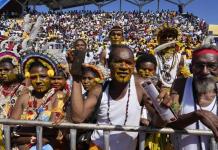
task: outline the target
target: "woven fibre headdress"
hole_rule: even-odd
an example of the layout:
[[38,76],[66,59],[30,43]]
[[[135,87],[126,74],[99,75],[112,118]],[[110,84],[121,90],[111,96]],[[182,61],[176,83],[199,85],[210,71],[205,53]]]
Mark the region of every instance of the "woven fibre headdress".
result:
[[29,70],[31,65],[35,62],[39,62],[45,67],[48,69],[48,75],[49,77],[53,77],[58,71],[58,62],[51,54],[47,53],[44,51],[25,51],[27,52],[23,52],[21,62],[21,68],[22,72],[25,76],[27,79],[30,75]]
[[177,38],[177,39],[181,39],[181,32],[178,27],[177,27],[173,25],[168,23],[165,23],[157,29],[156,34],[158,43],[160,44],[160,41],[162,37],[166,34],[171,34]]
[[19,74],[20,68],[20,56],[18,52],[17,53],[17,49],[20,43],[20,38],[18,37],[10,37],[10,38],[1,42],[0,49],[0,61],[4,59],[7,59],[8,58],[12,60],[12,64],[16,67],[17,67],[18,71]]

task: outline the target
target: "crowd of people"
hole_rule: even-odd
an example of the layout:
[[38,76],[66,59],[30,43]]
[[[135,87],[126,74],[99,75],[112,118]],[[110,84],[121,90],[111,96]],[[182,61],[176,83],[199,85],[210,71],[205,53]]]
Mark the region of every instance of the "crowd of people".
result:
[[[217,92],[218,86],[218,48],[213,45],[201,45],[202,40],[207,34],[207,24],[202,20],[191,14],[182,14],[172,11],[148,12],[114,12],[110,13],[102,12],[88,12],[82,13],[78,12],[37,14],[28,14],[24,18],[10,19],[2,14],[0,23],[1,37],[0,62],[0,114],[1,118],[21,120],[30,120],[51,121],[56,124],[63,122],[105,124],[109,125],[132,126],[171,127],[177,129],[193,129],[212,130],[216,140],[218,140]],[[167,134],[154,133],[146,136],[145,149],[154,150],[162,149],[189,150],[206,150],[210,148],[210,137],[206,136]],[[69,129],[44,128],[43,143],[43,150],[50,150],[69,149],[70,145],[69,134]],[[34,127],[14,126],[11,135],[13,149],[24,150],[36,150],[36,138]],[[103,130],[79,130],[77,136],[77,150],[104,150]],[[135,150],[138,144],[138,132],[110,131],[109,146],[111,150]],[[3,129],[1,129],[0,142],[1,149],[4,149],[4,142]],[[149,91],[145,86],[153,86]],[[158,95],[154,98],[153,94],[158,92]]]
[[[88,46],[87,49],[92,52],[97,59],[102,50],[107,48],[110,44],[108,37],[109,30],[115,24],[123,27],[124,33],[125,41],[135,52],[148,51],[153,49],[157,45],[156,32],[159,27],[164,23],[168,23],[181,31],[181,35],[180,40],[183,42],[188,43],[187,48],[194,47],[198,46],[199,44],[207,34],[207,30],[208,26],[204,20],[197,17],[192,14],[180,14],[175,11],[163,11],[157,12],[145,11],[147,12],[114,12],[110,13],[104,12],[76,12],[56,13],[38,14],[34,14],[28,17],[26,17],[30,26],[37,19],[39,15],[42,15],[44,19],[40,26],[41,28],[40,43],[44,43],[57,37],[63,43],[66,50],[72,47],[72,42],[78,38],[86,39],[85,40]],[[29,30],[23,28],[23,23],[25,19],[18,19],[16,22],[15,19],[9,19],[5,16],[1,17],[0,27],[1,35],[7,35],[22,34],[23,30]],[[93,62],[98,64],[98,60],[96,59],[97,62]]]

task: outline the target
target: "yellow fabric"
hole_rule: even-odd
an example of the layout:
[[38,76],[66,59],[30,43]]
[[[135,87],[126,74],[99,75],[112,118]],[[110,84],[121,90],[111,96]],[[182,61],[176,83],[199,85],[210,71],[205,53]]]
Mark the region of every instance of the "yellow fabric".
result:
[[93,143],[91,143],[89,149],[90,150],[102,150],[100,147]]
[[173,146],[172,145],[169,140],[169,136],[168,138],[166,134],[154,133],[155,134],[151,134],[148,139],[147,139],[145,143],[145,147],[148,147],[149,149],[150,150],[174,150]]
[[5,146],[3,140],[4,140],[3,137],[3,133],[1,128],[0,131],[0,150],[5,150]]

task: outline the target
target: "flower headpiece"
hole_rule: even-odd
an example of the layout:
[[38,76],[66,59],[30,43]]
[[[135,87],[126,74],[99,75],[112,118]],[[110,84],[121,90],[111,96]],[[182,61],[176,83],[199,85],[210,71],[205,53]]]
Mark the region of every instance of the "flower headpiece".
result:
[[83,64],[84,69],[85,68],[89,68],[96,73],[97,73],[98,76],[99,77],[94,80],[98,83],[102,83],[104,80],[104,76],[102,72],[97,66],[89,64]]

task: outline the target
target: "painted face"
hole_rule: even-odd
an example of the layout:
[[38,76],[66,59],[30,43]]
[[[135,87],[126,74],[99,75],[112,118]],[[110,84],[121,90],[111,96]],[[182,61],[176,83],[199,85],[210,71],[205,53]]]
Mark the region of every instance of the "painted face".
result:
[[74,47],[75,45],[75,50],[81,51],[85,51],[86,49],[86,43],[83,42],[85,41],[79,40],[75,43]]
[[217,56],[213,54],[204,54],[206,55],[201,55],[197,57],[196,56],[193,58],[192,65],[192,70],[194,78],[199,80],[203,80],[209,78],[216,78],[217,82],[218,74],[218,56]]
[[116,51],[116,53],[110,63],[111,75],[112,80],[116,80],[118,82],[122,83],[126,83],[130,80],[132,73],[133,75],[134,70],[134,66],[135,64],[134,59],[130,53],[129,51],[124,48],[117,48],[120,49]]
[[151,77],[155,75],[155,70],[156,72],[155,65],[153,63],[149,62],[144,62],[140,64],[140,69],[139,67],[138,73],[141,77],[146,78],[147,78]]
[[168,59],[172,57],[175,51],[175,48],[167,48],[163,50],[160,52],[160,56],[161,54],[164,58]]
[[82,80],[82,84],[85,90],[88,91],[98,83],[95,81],[96,76],[95,78],[95,75],[92,73],[94,72],[88,71],[87,71],[83,73]]
[[58,90],[63,90],[65,88],[66,84],[66,79],[62,76],[55,76],[51,78],[51,84],[52,88],[54,88]]
[[15,72],[15,68],[11,63],[7,62],[2,62],[4,63],[0,63],[0,79],[1,83],[9,83],[15,81],[17,78],[17,72]]
[[123,39],[123,35],[122,31],[117,30],[119,31],[114,30],[116,31],[112,31],[110,34],[110,40],[112,44],[116,44],[117,45],[122,43],[120,42],[122,42],[124,38]]
[[49,90],[50,88],[50,78],[49,78],[47,73],[48,69],[45,68],[40,66],[36,66],[36,67],[31,68],[30,73],[30,80],[33,87],[36,92],[43,93]]
[[160,44],[162,44],[170,42],[174,40],[176,40],[176,36],[173,32],[172,34],[171,31],[167,32],[166,30],[160,38]]

